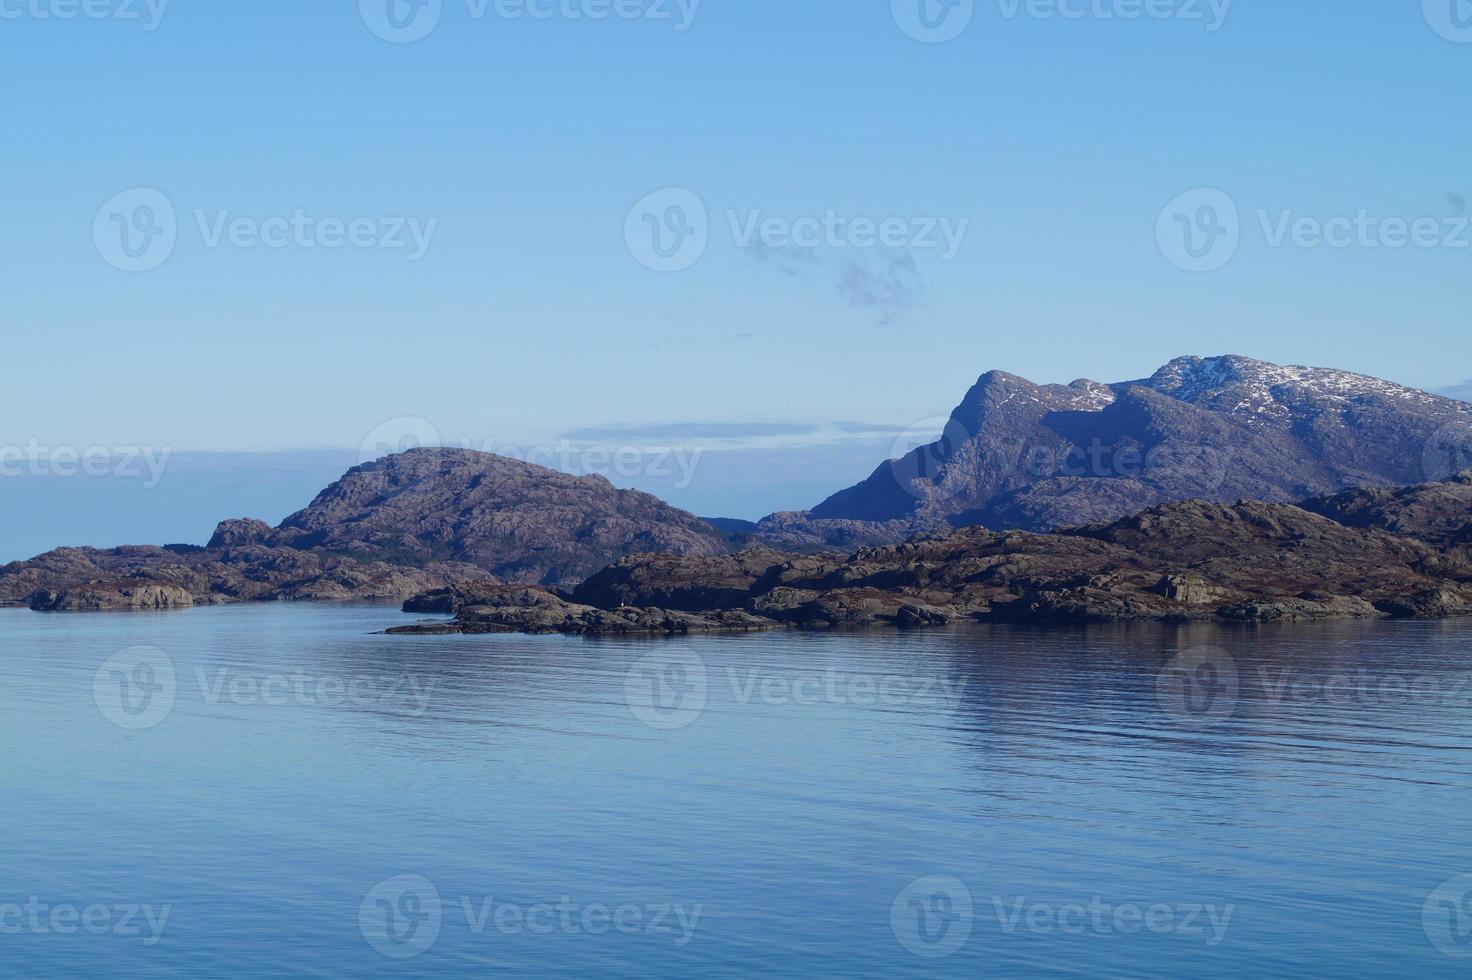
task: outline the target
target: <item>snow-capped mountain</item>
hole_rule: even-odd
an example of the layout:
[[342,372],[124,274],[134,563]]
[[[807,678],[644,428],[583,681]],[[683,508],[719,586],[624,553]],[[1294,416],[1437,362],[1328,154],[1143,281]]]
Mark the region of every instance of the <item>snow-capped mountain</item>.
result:
[[[1240,356],[1178,357],[1146,379],[1110,384],[1081,379],[1068,385],[1039,385],[1000,371],[983,375],[952,414],[940,440],[880,466],[866,481],[832,496],[800,517],[822,537],[823,522],[885,522],[890,530],[979,524],[1040,530],[1122,517],[1164,501],[1197,498],[1232,501],[1243,498],[1289,501],[1360,486],[1395,486],[1438,479],[1472,465],[1472,405],[1360,374],[1323,368],[1278,365]],[[798,515],[780,515],[780,523],[790,532]]]

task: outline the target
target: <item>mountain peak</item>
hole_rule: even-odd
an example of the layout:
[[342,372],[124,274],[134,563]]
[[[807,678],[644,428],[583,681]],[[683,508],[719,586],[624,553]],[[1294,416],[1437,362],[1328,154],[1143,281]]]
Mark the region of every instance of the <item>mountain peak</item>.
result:
[[[1445,473],[1447,464],[1427,448],[1450,424],[1472,425],[1472,406],[1372,377],[1334,369],[1276,364],[1241,355],[1177,357],[1144,380],[1104,385],[1084,379],[1068,385],[1037,385],[1002,371],[984,373],[954,412],[944,438],[879,467],[867,480],[830,497],[809,513],[824,520],[909,521],[917,529],[941,522],[1039,530],[1123,516],[1156,503],[1190,498],[1288,501],[1363,485],[1402,485]],[[1453,463],[1465,459],[1458,442]]]
[[1281,415],[1287,411],[1281,403],[1283,395],[1308,395],[1334,402],[1345,402],[1357,397],[1375,396],[1434,404],[1443,400],[1425,392],[1376,378],[1343,370],[1297,365],[1282,365],[1237,355],[1221,355],[1212,357],[1187,356],[1174,359],[1141,384],[1189,403],[1206,405],[1248,416],[1268,414]]

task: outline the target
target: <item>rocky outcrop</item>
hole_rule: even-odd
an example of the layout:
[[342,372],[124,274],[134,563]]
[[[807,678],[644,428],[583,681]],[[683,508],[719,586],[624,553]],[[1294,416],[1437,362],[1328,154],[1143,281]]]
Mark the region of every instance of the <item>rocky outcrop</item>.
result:
[[1422,484],[1399,489],[1357,489],[1328,497],[1305,501],[1302,507],[1352,528],[1373,528],[1446,546],[1472,543],[1472,472],[1462,472],[1443,482]]
[[1001,371],[984,374],[956,408],[938,441],[880,465],[864,482],[835,494],[807,512],[774,515],[759,524],[758,533],[773,546],[794,547],[890,543],[919,531],[968,526],[1046,530],[1118,519],[1162,503],[1193,499],[1229,502],[1244,498],[1283,503],[1358,487],[1397,486],[1444,478],[1472,463],[1472,405],[1348,372],[1276,365],[1241,357],[1178,358],[1147,379],[1108,385],[1082,380],[1069,385],[1039,385]]
[[86,611],[128,609],[138,610],[183,608],[195,605],[192,593],[180,587],[139,583],[135,585],[122,584],[104,587],[84,586],[59,592],[39,590],[28,599],[31,608],[41,611]]
[[418,449],[355,468],[277,528],[254,518],[222,521],[206,546],[134,546],[111,549],[66,548],[0,567],[0,602],[53,610],[159,608],[238,601],[403,599],[427,589],[489,579],[522,584],[571,585],[624,556],[645,552],[716,557],[734,548],[728,536],[699,519],[645,494],[618,490],[601,477],[578,477],[484,453],[462,450]]
[[269,541],[273,544],[418,566],[434,561],[451,561],[474,565],[501,580],[521,584],[572,585],[622,556],[641,553],[712,556],[731,550],[725,535],[700,519],[641,492],[616,490],[603,476],[580,477],[486,453],[448,449],[416,449],[355,468],[323,492],[307,508],[287,518]]
[[782,624],[740,610],[723,610],[700,614],[649,607],[621,607],[605,609],[573,602],[545,588],[480,585],[437,591],[432,600],[407,603],[405,609],[455,612],[455,620],[412,624],[385,631],[392,634],[560,633],[574,635],[667,635],[722,632],[748,632],[780,628]]
[[[457,614],[455,621],[400,628],[399,632],[479,631],[483,625],[578,633],[629,632],[625,622],[638,622],[643,632],[681,632],[651,625],[692,615],[705,628],[754,628],[754,624],[804,628],[834,628],[879,625],[914,627],[983,620],[1041,623],[1148,621],[1244,623],[1400,616],[1452,616],[1472,613],[1472,549],[1340,521],[1299,506],[1252,501],[1224,504],[1196,501],[1156,506],[1129,518],[1046,534],[977,528],[925,534],[899,545],[863,548],[844,556],[757,551],[709,558],[652,556],[626,559],[591,577],[569,597],[539,594],[534,603],[500,590],[451,590],[418,600],[405,608]],[[1418,487],[1380,500],[1385,515],[1401,500],[1409,513],[1420,514],[1426,501],[1437,500],[1436,519],[1422,525],[1439,534],[1457,524],[1445,507],[1472,479],[1461,476],[1445,486]],[[1357,520],[1366,510],[1355,505],[1343,509]],[[1463,503],[1463,518],[1472,519],[1472,499]]]
[[398,600],[446,583],[484,578],[486,573],[467,564],[435,563],[416,568],[284,548],[253,547],[217,549],[173,546],[169,548],[60,549],[31,560],[0,568],[0,600],[48,611],[111,609],[171,608],[245,601]]

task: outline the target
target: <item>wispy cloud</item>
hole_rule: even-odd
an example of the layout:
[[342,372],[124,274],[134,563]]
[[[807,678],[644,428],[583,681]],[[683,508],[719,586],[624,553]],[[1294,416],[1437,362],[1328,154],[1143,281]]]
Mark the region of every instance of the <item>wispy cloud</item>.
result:
[[617,425],[582,428],[566,433],[565,438],[577,441],[596,441],[612,439],[633,440],[650,439],[669,440],[692,439],[741,439],[813,434],[822,430],[819,425],[792,423],[741,422],[719,423],[697,422],[639,425]]
[[837,295],[851,307],[874,313],[880,325],[893,325],[907,312],[920,306],[928,283],[911,253],[901,250],[871,250],[843,253],[832,250],[796,246],[772,247],[758,239],[746,249],[757,263],[772,268],[789,277],[807,279],[826,275],[832,278]]
[[905,252],[885,251],[846,261],[839,274],[838,290],[851,307],[874,311],[883,325],[891,325],[904,313],[918,306],[923,295],[926,283],[912,255]]
[[713,451],[749,448],[812,447],[822,445],[887,443],[908,429],[890,424],[844,421],[819,423],[734,421],[730,422],[692,422],[607,425],[581,428],[565,433],[562,438],[575,443],[698,447]]

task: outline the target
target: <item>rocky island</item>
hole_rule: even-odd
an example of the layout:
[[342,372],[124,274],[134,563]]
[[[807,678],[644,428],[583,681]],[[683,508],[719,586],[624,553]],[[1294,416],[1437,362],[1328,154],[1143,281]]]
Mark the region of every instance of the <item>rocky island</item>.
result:
[[617,490],[602,476],[580,477],[486,453],[452,449],[417,449],[358,466],[277,527],[250,518],[223,521],[206,545],[130,546],[111,549],[65,548],[0,567],[0,602],[47,610],[162,608],[246,601],[348,600],[398,600],[433,587],[494,577],[503,581],[570,586],[619,557],[647,551],[709,556],[731,550],[728,537],[698,518],[644,493]]
[[427,592],[405,603],[405,611],[451,613],[455,618],[397,627],[392,633],[558,632],[593,636],[890,625],[912,627],[971,621],[1058,623],[1157,621],[1268,622],[1318,619],[1464,615],[1472,610],[1472,475],[1471,471],[1450,480],[1393,491],[1357,490],[1291,505],[1246,501],[1230,504],[1186,502],[1157,506],[1128,519],[1045,534],[975,528],[921,535],[903,544],[860,549],[848,555],[796,554],[757,549],[721,556],[643,556],[623,559],[568,591],[472,583]]

